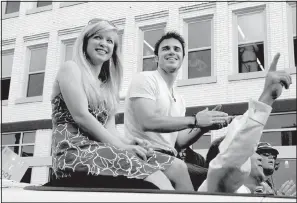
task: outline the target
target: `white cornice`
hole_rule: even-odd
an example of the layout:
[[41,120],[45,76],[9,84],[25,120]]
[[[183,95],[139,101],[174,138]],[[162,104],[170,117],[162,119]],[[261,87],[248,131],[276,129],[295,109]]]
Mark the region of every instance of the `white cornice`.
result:
[[77,26],[79,27],[75,27],[59,30],[58,32],[58,36],[66,35],[75,34],[73,33],[78,33],[85,27],[83,26]]
[[49,38],[49,32],[45,32],[47,33],[42,33],[34,35],[26,36],[22,37],[24,38],[24,42],[32,41],[37,40]]
[[194,4],[196,5],[187,6],[179,8],[179,13],[184,13],[196,11],[208,9],[214,8],[216,4],[216,2],[202,2],[204,3]]
[[15,44],[16,39],[14,38],[12,39],[10,39],[2,40],[1,43],[2,46],[12,45]]
[[167,17],[169,15],[169,11],[167,10],[162,11],[158,12],[147,14],[135,16],[135,21],[137,22],[149,20],[159,18]]

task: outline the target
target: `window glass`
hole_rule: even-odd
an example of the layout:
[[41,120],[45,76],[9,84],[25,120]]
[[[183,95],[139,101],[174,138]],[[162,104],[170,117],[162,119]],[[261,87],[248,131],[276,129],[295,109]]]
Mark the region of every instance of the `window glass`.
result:
[[47,51],[47,47],[42,47],[44,48],[32,49],[31,52],[30,66],[29,71],[32,72],[45,70],[46,62]]
[[2,65],[1,63],[2,71],[2,78],[6,77],[10,77],[11,75],[13,60],[13,53],[9,53],[11,54],[2,54]]
[[205,50],[189,52],[188,57],[188,78],[195,78],[200,77],[211,76],[211,51],[212,50],[209,49]]
[[156,70],[157,68],[157,64],[154,58],[145,58],[147,59],[143,59],[143,71],[149,71]]
[[269,116],[269,117],[265,126],[264,125],[264,129],[275,129],[292,128],[296,127],[296,113],[291,113],[289,114],[277,114]]
[[239,73],[253,72],[260,71],[264,71],[264,44],[262,43],[255,43],[251,44],[241,45],[238,47],[238,53]]
[[207,21],[201,21],[193,23],[189,23],[188,26],[188,45],[189,49],[205,47],[210,47],[211,45],[211,21],[209,20]]
[[260,141],[263,142],[267,142],[271,144],[273,146],[287,146],[292,145],[296,146],[297,132],[296,130],[292,131],[283,131],[263,132],[263,134]]
[[14,12],[18,12],[20,7],[20,1],[7,1],[6,3],[6,7],[5,14],[14,13]]
[[263,13],[253,13],[255,14],[250,14],[239,16],[238,17],[238,43],[240,44],[254,42],[264,41],[265,32],[265,28],[264,19]]
[[37,74],[33,74],[29,75],[29,76],[28,88],[27,97],[37,96],[41,96],[43,92],[44,77],[44,73],[39,73]]
[[0,145],[9,145],[20,144],[21,133],[14,133],[10,134],[2,134],[1,137],[2,144]]
[[24,132],[23,135],[23,143],[35,143],[35,134],[37,133],[33,132]]
[[22,146],[21,149],[21,156],[24,157],[32,157],[34,153],[34,146]]
[[8,79],[2,79],[1,82],[1,100],[8,100],[10,87],[10,83],[11,79],[10,78]]
[[143,56],[149,56],[154,55],[154,47],[157,41],[161,38],[164,33],[164,29],[155,29],[157,30],[144,31],[144,37],[143,52]]
[[41,7],[50,5],[53,3],[50,1],[38,1],[37,3],[37,7]]

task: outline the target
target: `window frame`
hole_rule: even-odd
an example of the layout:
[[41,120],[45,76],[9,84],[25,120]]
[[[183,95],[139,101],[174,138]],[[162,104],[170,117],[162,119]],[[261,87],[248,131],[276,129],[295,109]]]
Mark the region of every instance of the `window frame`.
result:
[[[234,81],[247,79],[260,78],[264,78],[267,72],[268,62],[268,49],[267,30],[268,32],[267,23],[267,17],[266,4],[262,5],[261,5],[253,7],[249,7],[236,10],[232,10],[232,40],[233,38],[232,45],[232,51],[233,55],[232,64],[232,72],[228,77],[228,81]],[[251,72],[245,73],[239,73],[238,60],[238,49],[239,45],[243,45],[243,44],[239,44],[238,37],[238,16],[243,16],[251,14],[255,14],[257,13],[261,13],[263,17],[264,29],[265,34],[264,35],[264,71]],[[243,43],[245,44],[254,43],[254,41],[251,41],[247,43]]]
[[10,0],[1,2],[2,6],[2,18],[3,20],[6,19],[12,18],[19,17],[19,15],[21,7],[22,3],[21,5],[22,2],[20,1],[19,11],[11,13],[6,14],[7,1],[8,3],[9,1]]
[[[216,83],[217,81],[215,74],[214,59],[215,52],[214,45],[214,14],[212,13],[210,14],[209,14],[182,19],[183,27],[183,32],[186,46],[185,47],[185,54],[184,61],[182,65],[182,78],[177,81],[177,85],[178,87],[197,84],[201,84]],[[211,54],[211,75],[206,77],[194,78],[188,78],[188,70],[189,72],[188,61],[189,53],[192,52],[205,50],[209,50],[210,48]],[[188,25],[192,23],[202,22],[205,21],[210,21],[211,31],[211,45],[208,47],[203,47],[191,49],[188,48],[189,41],[188,30]]]
[[62,44],[61,60],[61,64],[64,64],[62,63],[66,62],[66,54],[67,46],[70,45],[74,45],[75,41],[76,41],[77,37],[72,37],[74,38],[70,38],[63,40],[61,40]]
[[138,36],[139,41],[138,46],[139,44],[139,60],[137,72],[143,72],[143,60],[146,59],[150,59],[155,57],[155,55],[145,56],[143,56],[143,49],[144,33],[148,31],[151,31],[161,29],[163,28],[165,34],[166,30],[166,27],[167,23],[158,23],[156,24],[148,25],[140,27],[139,28],[139,38]]
[[[37,132],[36,130],[32,130],[28,131],[23,131],[9,132],[5,132],[1,134],[1,136],[6,135],[12,134],[19,133],[21,134],[20,139],[21,142],[18,144],[13,144],[3,145],[1,142],[1,148],[4,147],[12,147],[17,146],[19,147],[17,156],[18,155],[21,159],[27,160],[32,159],[35,155],[36,138]],[[21,148],[24,146],[33,146],[34,148],[33,154],[32,157],[23,157],[20,155],[21,151]],[[23,144],[23,139],[24,133],[29,133],[31,132],[35,132],[35,136],[34,143],[27,143]],[[32,168],[31,171],[31,177],[30,182],[31,184],[33,174],[33,166],[29,166],[29,168]]]
[[53,9],[53,5],[54,1],[50,1],[53,3],[50,5],[39,7],[37,7],[37,1],[35,2],[31,2],[32,7],[30,7],[32,8],[26,11],[26,15],[28,15],[41,12],[48,11],[52,10]]
[[[35,151],[36,139],[37,131],[35,130],[31,130],[29,131],[24,131],[8,132],[3,132],[1,135],[1,136],[6,135],[14,134],[19,133],[21,134],[20,139],[20,143],[18,144],[5,144],[5,145],[1,143],[1,147],[13,147],[18,146],[19,148],[18,154],[21,158],[20,154],[22,145],[23,146],[34,146],[34,151]],[[35,136],[34,143],[25,143],[24,145],[23,141],[24,133],[33,133],[31,132],[35,133]],[[33,152],[33,156],[31,157],[34,157],[35,153],[35,152]]]
[[296,32],[294,37],[293,32],[293,20],[292,11],[294,8],[297,9],[296,6],[296,2],[290,2],[288,3],[287,4],[287,19],[288,33],[288,41],[289,51],[288,49],[289,57],[289,64],[290,64],[289,68],[286,68],[286,69],[289,73],[296,74],[296,71],[294,54],[297,54],[297,53],[294,53],[294,44],[292,39],[297,38],[297,34]]
[[[10,49],[4,50],[2,52],[2,56],[4,55],[8,55],[12,54],[12,64],[10,76],[3,77],[1,73],[1,80],[4,79],[10,79],[10,86],[11,84],[12,72],[14,60],[14,48]],[[6,100],[1,100],[2,104],[2,106],[4,106],[8,105],[9,96],[10,94],[11,88],[9,88],[9,90],[8,99]]]

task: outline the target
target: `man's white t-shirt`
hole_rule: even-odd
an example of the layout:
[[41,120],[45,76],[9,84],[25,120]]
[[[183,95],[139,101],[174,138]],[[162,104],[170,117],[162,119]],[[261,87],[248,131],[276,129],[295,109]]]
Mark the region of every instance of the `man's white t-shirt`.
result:
[[157,109],[156,113],[161,116],[165,116],[178,117],[185,116],[185,109],[186,111],[185,103],[182,97],[178,93],[177,91],[173,90],[174,98],[172,97],[170,92],[166,83],[158,71],[149,71],[138,73],[134,76],[130,85],[127,92],[125,103],[124,122],[125,128],[125,132],[126,136],[133,136],[148,140],[152,143],[154,149],[161,149],[173,152],[177,156],[177,152],[175,149],[175,145],[177,138],[178,132],[166,133],[149,132],[145,132],[141,129],[140,125],[137,120],[134,112],[133,112],[131,99],[136,98],[143,98],[150,99],[156,102]]

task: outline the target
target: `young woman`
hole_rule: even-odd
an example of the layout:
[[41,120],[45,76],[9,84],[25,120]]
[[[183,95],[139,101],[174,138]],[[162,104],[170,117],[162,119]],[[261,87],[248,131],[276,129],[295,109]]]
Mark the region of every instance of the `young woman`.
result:
[[177,160],[173,157],[163,154],[151,151],[148,154],[148,149],[138,144],[142,144],[141,140],[121,139],[115,127],[115,118],[114,118],[119,100],[119,94],[122,77],[122,67],[119,55],[118,45],[119,41],[116,27],[107,20],[99,19],[93,19],[89,23],[83,30],[75,42],[73,56],[73,60],[65,62],[59,70],[53,86],[52,99],[52,104],[53,138],[52,142],[53,162],[53,172],[57,179],[68,177],[77,172],[83,173],[94,176],[124,176],[128,178],[142,179],[149,182],[153,183],[161,189],[173,190],[170,180],[177,186],[187,184],[175,181],[175,176],[179,176],[188,171],[181,160]]

